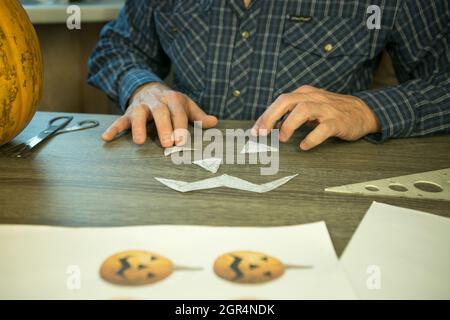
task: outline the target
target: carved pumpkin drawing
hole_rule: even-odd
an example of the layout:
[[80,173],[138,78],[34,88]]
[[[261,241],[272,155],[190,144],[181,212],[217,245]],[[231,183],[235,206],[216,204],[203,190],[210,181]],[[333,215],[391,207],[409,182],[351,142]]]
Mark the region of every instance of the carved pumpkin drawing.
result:
[[150,252],[138,250],[131,250],[115,254],[107,258],[102,265],[100,269],[100,276],[107,281],[115,284],[132,286],[150,284],[160,281],[170,276],[174,271],[181,270],[199,270],[199,268],[195,268],[175,266],[173,264],[169,259],[158,254]]
[[37,103],[40,99],[43,79],[43,71],[42,58],[38,40],[34,29],[25,11],[18,0],[2,1],[0,8],[0,146],[10,141],[20,133],[26,126],[32,118],[35,112]]
[[213,268],[215,273],[221,278],[233,282],[245,284],[254,284],[267,282],[278,278],[282,276],[286,269],[308,269],[312,266],[286,265],[276,258],[263,253],[250,251],[235,251],[223,255],[216,259]]

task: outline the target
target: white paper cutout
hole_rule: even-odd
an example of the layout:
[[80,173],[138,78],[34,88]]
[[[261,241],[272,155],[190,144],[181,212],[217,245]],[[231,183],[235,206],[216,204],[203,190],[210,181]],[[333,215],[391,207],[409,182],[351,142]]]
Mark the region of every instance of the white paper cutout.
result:
[[222,162],[222,159],[220,158],[216,158],[212,157],[214,158],[210,158],[194,161],[193,163],[203,168],[208,171],[216,174]]
[[173,146],[175,147],[165,148],[164,153],[165,156],[168,156],[172,154],[173,153],[184,151],[192,151],[196,150],[196,149],[188,147]]
[[240,153],[242,154],[247,153],[262,153],[271,151],[272,152],[276,152],[280,151],[277,148],[260,143],[254,142],[256,141],[249,140],[244,146],[241,151]]
[[257,193],[264,193],[273,190],[286,183],[298,175],[287,176],[277,180],[260,185],[235,177],[224,174],[220,176],[212,178],[191,182],[187,182],[175,180],[154,177],[155,179],[172,189],[181,192],[188,192],[196,190],[200,190],[221,187],[225,187]]

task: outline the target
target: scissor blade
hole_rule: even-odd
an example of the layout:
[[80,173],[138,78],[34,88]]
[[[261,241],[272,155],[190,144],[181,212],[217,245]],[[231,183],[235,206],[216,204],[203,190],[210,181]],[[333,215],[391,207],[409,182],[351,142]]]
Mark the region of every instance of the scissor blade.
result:
[[50,130],[47,129],[38,135],[31,138],[26,142],[24,147],[19,153],[15,155],[16,157],[23,158],[27,156],[35,146],[36,146],[54,134],[57,130],[58,129],[52,130],[54,129]]
[[[68,125],[73,118],[72,116],[63,116],[57,117],[49,121],[49,126],[43,131],[36,136],[31,138],[23,144],[23,148],[14,156],[18,157],[25,157],[32,149],[45,140],[50,137],[55,135],[56,131],[57,132]],[[64,122],[58,124],[57,121],[61,121],[59,120],[64,120]]]
[[27,148],[30,149],[31,149],[49,137],[57,130],[50,130],[52,131],[47,130],[42,132],[38,135],[29,139],[26,143]]

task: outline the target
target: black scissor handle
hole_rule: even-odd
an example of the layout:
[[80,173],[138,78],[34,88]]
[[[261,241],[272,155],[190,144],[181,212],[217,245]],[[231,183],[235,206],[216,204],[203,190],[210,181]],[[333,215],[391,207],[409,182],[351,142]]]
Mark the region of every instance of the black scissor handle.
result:
[[55,134],[57,134],[71,132],[89,129],[92,128],[99,126],[99,122],[95,120],[84,120],[79,122],[73,126],[60,130]]
[[81,130],[93,128],[99,126],[99,122],[95,120],[85,120],[78,122],[77,126],[74,126],[79,130]]
[[[68,125],[73,119],[73,116],[59,116],[61,117],[56,117],[50,120],[49,121],[48,123],[49,127],[43,132],[46,133],[51,132],[51,131],[55,132],[62,129]],[[65,121],[60,121],[63,120]]]

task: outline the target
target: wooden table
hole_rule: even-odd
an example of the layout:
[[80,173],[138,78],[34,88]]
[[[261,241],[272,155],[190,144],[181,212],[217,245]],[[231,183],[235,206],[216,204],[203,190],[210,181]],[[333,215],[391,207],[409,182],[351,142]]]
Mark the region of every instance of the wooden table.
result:
[[[280,145],[280,170],[276,176],[260,176],[260,165],[222,165],[219,172],[237,176],[259,184],[299,172],[298,177],[272,192],[259,194],[223,188],[192,192],[183,194],[170,189],[156,181],[155,177],[192,181],[214,176],[194,165],[174,165],[169,157],[164,157],[162,149],[152,140],[142,146],[134,145],[129,134],[109,143],[104,143],[100,138],[100,133],[117,117],[108,115],[90,115],[74,114],[76,121],[93,117],[101,122],[100,127],[80,132],[64,134],[53,138],[27,159],[0,158],[0,224],[30,224],[87,227],[165,224],[235,226],[276,226],[300,224],[324,220],[328,226],[336,251],[340,255],[373,200],[450,217],[450,202],[331,194],[323,191],[326,187],[446,168],[450,166],[450,136],[440,136],[429,138],[391,140],[381,145],[375,145],[362,140],[354,143],[332,140],[312,151],[303,152],[298,149],[298,140],[306,133],[300,130],[289,143]],[[51,117],[62,114],[48,113],[37,113],[32,122],[13,143],[21,142],[41,131]],[[218,128],[247,128],[251,126],[251,122],[221,121]],[[154,140],[153,130],[149,128]]]

